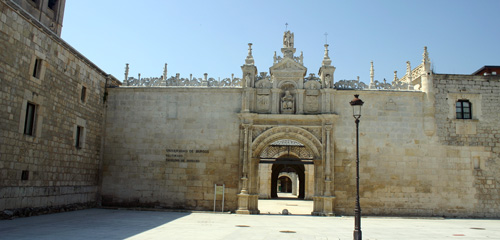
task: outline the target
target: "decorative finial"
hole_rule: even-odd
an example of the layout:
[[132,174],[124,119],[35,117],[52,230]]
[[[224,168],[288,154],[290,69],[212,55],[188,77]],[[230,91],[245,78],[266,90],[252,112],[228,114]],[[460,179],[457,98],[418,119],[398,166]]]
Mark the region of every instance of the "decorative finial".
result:
[[398,81],[397,72],[398,71],[394,71],[394,77],[393,82],[397,82]]
[[371,61],[370,74],[370,82],[371,84],[374,83],[374,66],[373,61]]
[[288,28],[288,23],[285,23],[286,28],[285,31],[288,31],[287,26]]
[[248,55],[245,61],[246,65],[252,65],[254,64],[254,60],[252,54],[252,43],[248,43],[249,48],[248,49]]
[[327,39],[328,33],[326,32],[324,33],[325,37],[325,44],[328,44],[328,40]]
[[167,80],[167,63],[165,63],[164,67],[163,80]]
[[424,66],[424,70],[426,73],[430,73],[431,72],[430,65],[431,67],[431,62],[429,58],[429,55],[427,50],[427,46],[424,46],[424,49],[423,58],[422,62]]
[[424,63],[429,60],[428,52],[427,50],[427,46],[424,46],[423,60],[421,61]]
[[328,48],[329,46],[330,45],[326,44],[323,46],[325,47],[324,58],[322,62],[322,65],[325,66],[330,66],[332,61],[331,60],[329,57],[329,52]]
[[374,81],[374,66],[373,61],[371,61],[370,74],[370,82],[369,89],[376,89],[376,85]]
[[126,63],[125,72],[125,79],[124,80],[127,84],[128,86],[128,79],[129,69],[129,65],[130,64]]
[[248,43],[249,48],[248,49],[248,57],[252,57],[252,47],[251,49],[252,43]]
[[410,61],[407,61],[407,71],[406,73],[408,81],[408,89],[409,91],[411,89],[412,79],[413,81],[412,76],[412,72],[411,68]]

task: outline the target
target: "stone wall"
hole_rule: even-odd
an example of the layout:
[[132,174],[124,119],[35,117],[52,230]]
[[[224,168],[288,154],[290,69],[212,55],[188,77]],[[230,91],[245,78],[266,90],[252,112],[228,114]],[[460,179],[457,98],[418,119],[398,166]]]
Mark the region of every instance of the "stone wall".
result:
[[[214,184],[226,184],[225,210],[236,210],[236,195],[239,189],[239,120],[237,115],[241,107],[241,89],[179,88],[142,88],[122,87],[109,90],[107,112],[106,139],[103,174],[103,205],[117,206],[151,207],[213,210]],[[217,204],[219,211],[221,203],[219,196]]]
[[[432,135],[424,132],[424,109],[428,100],[427,93],[409,92],[357,91],[365,102],[360,124],[360,198],[363,214],[370,215],[444,216],[449,217],[500,217],[498,193],[498,174],[500,170],[498,166],[498,124],[499,88],[498,81],[488,81],[480,77],[449,75],[436,75],[434,82],[436,95],[435,106],[436,116],[434,120],[437,126],[436,132]],[[343,94],[335,94],[336,111],[340,116],[335,128],[335,176],[336,214],[353,214],[355,199],[355,126],[348,103],[352,98],[352,94],[347,96]],[[460,89],[464,89],[476,103],[480,119],[455,120],[455,101],[446,94],[455,93]],[[471,124],[478,126],[467,126]]]
[[[97,198],[99,169],[104,116],[103,99],[107,75],[68,45],[50,30],[33,20],[28,15],[9,3],[0,0],[0,187],[0,210],[8,209],[39,208],[72,204],[95,205]],[[35,106],[34,131],[30,134],[25,134],[26,117],[28,104]],[[76,131],[78,125],[82,127],[80,147],[76,147]],[[82,101],[82,87],[87,89]]]
[[[499,122],[500,116],[500,76],[492,76],[447,75],[435,75],[434,85],[437,89],[436,96],[436,117],[438,128],[439,143],[449,146],[458,146],[462,149],[472,149],[470,155],[471,167],[469,171],[473,176],[471,184],[475,191],[475,202],[473,207],[478,216],[485,217],[500,217],[500,126]],[[472,119],[455,119],[455,102],[460,99],[469,100],[472,104]],[[476,149],[480,149],[484,151],[481,155]]]
[[[356,92],[365,102],[360,124],[360,185],[362,210],[364,215],[474,217],[498,217],[498,183],[494,173],[498,173],[495,130],[497,120],[489,114],[498,114],[488,108],[495,106],[495,94],[481,94],[470,99],[482,99],[479,120],[470,120],[482,126],[473,127],[443,126],[455,122],[454,114],[448,119],[449,110],[454,110],[454,102],[442,96],[452,84],[443,80],[436,74],[435,104],[429,93],[412,91],[398,91],[336,90],[333,95],[334,112],[332,140],[334,181],[331,186],[335,196],[335,215],[353,215],[355,199],[355,126],[350,102]],[[226,210],[237,209],[236,196],[241,188],[239,178],[240,160],[239,149],[241,138],[238,115],[241,108],[241,89],[181,88],[159,88],[123,87],[110,90],[107,114],[103,191],[103,204],[113,206],[129,206],[212,210],[214,184],[226,184]],[[481,138],[486,144],[461,144],[445,140],[457,132],[471,131],[482,132],[483,126],[489,126],[490,134]],[[435,107],[436,117],[430,118],[437,127],[433,133],[423,126],[428,125],[425,108],[430,104]],[[310,186],[305,188],[317,197],[324,193],[313,190]],[[303,116],[304,121],[310,118]]]

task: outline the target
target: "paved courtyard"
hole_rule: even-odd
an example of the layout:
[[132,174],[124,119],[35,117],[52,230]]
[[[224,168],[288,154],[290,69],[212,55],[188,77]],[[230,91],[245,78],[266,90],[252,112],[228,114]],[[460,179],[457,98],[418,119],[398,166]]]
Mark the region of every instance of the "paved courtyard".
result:
[[[0,221],[0,239],[190,239],[300,239],[352,239],[352,233],[354,222],[354,217],[319,217],[299,215],[242,215],[214,213],[195,213],[152,211],[117,210],[107,209],[88,209],[77,211]],[[441,219],[437,218],[391,218],[370,217],[362,219],[363,239],[500,239],[500,220]]]

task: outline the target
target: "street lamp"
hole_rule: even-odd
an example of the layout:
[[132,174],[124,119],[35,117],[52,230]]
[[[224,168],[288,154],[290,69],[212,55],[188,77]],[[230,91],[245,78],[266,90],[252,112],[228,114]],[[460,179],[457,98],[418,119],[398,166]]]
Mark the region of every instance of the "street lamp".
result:
[[361,211],[359,199],[359,125],[361,114],[361,108],[364,102],[360,99],[358,93],[353,96],[355,97],[350,103],[353,109],[353,117],[355,118],[356,130],[356,195],[355,218],[355,228],[353,233],[354,237],[354,240],[362,240],[361,221]]

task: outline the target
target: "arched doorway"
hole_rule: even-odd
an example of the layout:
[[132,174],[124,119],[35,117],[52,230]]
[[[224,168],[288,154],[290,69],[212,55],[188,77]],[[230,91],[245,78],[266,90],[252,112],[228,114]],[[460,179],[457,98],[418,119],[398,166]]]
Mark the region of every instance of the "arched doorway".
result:
[[292,185],[292,180],[290,177],[286,176],[279,176],[277,180],[277,192],[280,193],[292,193],[293,183]]
[[[241,130],[242,138],[240,149],[242,166],[241,171],[241,190],[238,196],[238,209],[235,213],[246,214],[257,214],[260,212],[259,207],[259,200],[263,191],[263,186],[269,186],[264,190],[269,192],[267,199],[271,198],[271,191],[275,191],[276,187],[271,187],[271,179],[277,179],[280,171],[281,165],[296,165],[304,167],[305,176],[302,182],[306,183],[304,187],[300,188],[305,190],[304,198],[308,199],[308,193],[313,202],[313,210],[311,214],[316,215],[331,215],[335,197],[331,195],[331,155],[329,138],[331,133],[330,128],[310,127],[312,130],[300,127],[292,126],[277,126],[273,127],[265,126],[260,126],[256,127],[248,124],[243,124]],[[304,159],[300,150],[294,149],[293,144],[301,145],[299,147],[309,154],[310,158]],[[299,167],[295,166],[297,172],[304,171]],[[272,164],[274,164],[276,173],[273,174]],[[312,183],[309,188],[307,184],[308,181]],[[262,179],[263,176],[268,176],[268,179]],[[280,144],[282,148],[274,146]],[[261,166],[268,165],[267,169]],[[289,142],[283,145],[283,141]],[[325,141],[323,144],[321,139]],[[285,151],[283,147],[287,148]]]
[[303,144],[295,140],[289,139],[280,139],[269,144],[261,153],[259,157],[258,168],[259,168],[258,177],[259,181],[258,183],[259,199],[274,199],[278,198],[279,186],[278,184],[280,175],[290,175],[291,183],[295,185],[294,192],[295,198],[311,200],[314,194],[314,154]]

